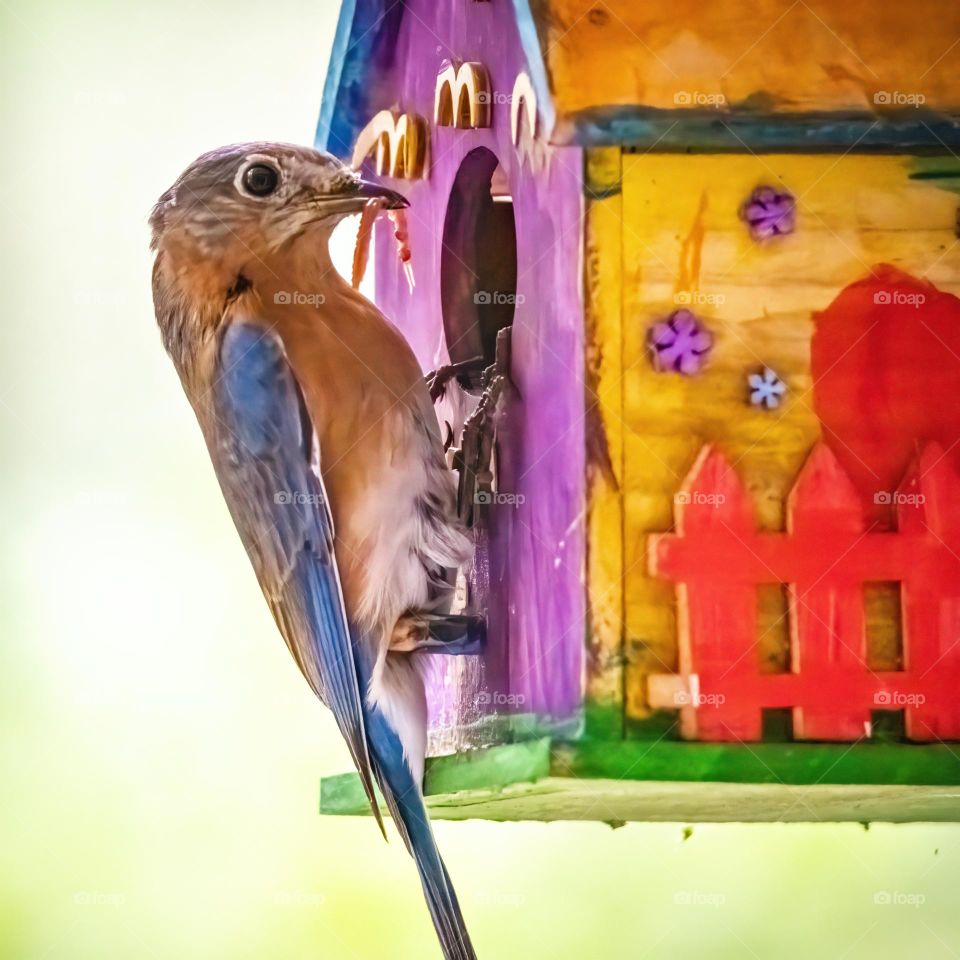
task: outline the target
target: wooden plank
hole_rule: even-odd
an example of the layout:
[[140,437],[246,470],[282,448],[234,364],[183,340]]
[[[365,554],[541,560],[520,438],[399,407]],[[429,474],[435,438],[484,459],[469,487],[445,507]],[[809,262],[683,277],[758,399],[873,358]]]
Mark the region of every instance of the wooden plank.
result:
[[[761,530],[783,530],[786,496],[810,448],[821,435],[813,400],[810,354],[815,312],[825,310],[841,291],[880,262],[897,263],[903,270],[928,277],[943,291],[960,294],[960,247],[955,243],[958,173],[956,161],[923,164],[909,158],[852,156],[663,156],[623,155],[623,353],[625,630],[628,658],[624,682],[627,727],[648,716],[645,675],[677,669],[677,627],[673,592],[651,578],[645,564],[648,535],[673,527],[673,499],[704,442],[716,444],[743,477]],[[714,348],[703,371],[691,377],[656,372],[646,355],[648,326],[682,306],[692,311],[714,335]],[[762,182],[788,190],[797,198],[797,230],[763,245],[753,240],[738,214],[744,199]],[[788,386],[782,404],[774,411],[749,405],[746,375],[769,365]],[[773,630],[760,656],[776,662],[782,655],[782,639]]]
[[957,822],[960,817],[960,792],[957,788],[925,787],[798,786],[777,784],[689,783],[682,782],[562,779],[549,778],[532,785],[515,785],[500,791],[482,791],[428,799],[431,818],[449,820],[484,819],[494,821],[601,821],[615,827],[631,822],[703,823],[708,822],[758,823],[781,822]]
[[504,745],[481,751],[468,751],[461,754],[438,758],[432,761],[425,780],[425,792],[431,795],[481,788],[498,788],[519,782],[534,782],[550,774],[550,738],[541,738],[536,740]]
[[795,656],[803,683],[794,717],[797,736],[806,739],[857,739],[865,734],[870,715],[851,689],[849,697],[838,696],[836,684],[821,682],[839,675],[869,675],[866,660],[866,636],[862,584],[853,580],[844,553],[864,535],[865,523],[859,497],[834,455],[825,444],[818,444],[810,455],[788,499],[790,537],[798,551],[819,558],[816,569],[791,582],[795,617]]
[[623,507],[621,489],[623,462],[622,372],[621,227],[622,211],[620,150],[588,150],[585,159],[585,254],[584,258],[585,358],[585,394],[587,461],[587,540],[586,545],[588,669],[586,718],[590,734],[620,736],[623,724]]
[[[952,744],[921,746],[897,744],[818,745],[802,744],[708,744],[675,742],[603,741],[552,744],[544,740],[474,751],[457,758],[428,759],[427,801],[431,816],[438,819],[644,821],[696,822],[925,821],[960,822],[960,755]],[[321,813],[335,815],[362,815],[370,813],[355,774],[323,779]]]
[[[793,733],[798,739],[854,741],[870,734],[872,712],[879,709],[904,711],[907,736],[918,741],[960,738],[960,709],[955,692],[960,671],[960,558],[948,545],[960,536],[960,482],[938,444],[927,445],[900,487],[895,503],[901,519],[896,531],[867,530],[861,499],[830,448],[820,443],[811,453],[789,497],[789,520],[786,534],[757,532],[746,492],[731,465],[715,450],[705,447],[678,497],[677,533],[651,536],[651,571],[678,584],[680,664],[690,694],[681,707],[682,735],[703,740],[760,741],[764,710],[791,711]],[[864,583],[903,583],[904,669],[882,672],[870,668],[865,629]],[[756,620],[756,588],[763,583],[789,584],[791,595],[792,670],[788,673],[762,673],[754,655],[760,638]]]
[[[735,156],[624,155],[624,265],[643,284],[637,292],[642,302],[672,305],[676,294],[690,294],[692,310],[734,323],[801,310],[804,314],[825,309],[845,286],[866,275],[875,263],[894,263],[902,271],[923,277],[948,292],[960,293],[960,249],[950,249],[955,240],[957,195],[934,179],[913,179],[917,166],[911,157],[754,155],[746,153]],[[738,216],[742,203],[760,182],[786,189],[797,198],[797,229],[792,235],[767,245],[754,242]],[[700,229],[699,272],[684,269],[685,242],[695,225]]]
[[558,115],[611,104],[634,104],[663,109],[709,107],[785,114],[824,111],[892,112],[906,108],[949,112],[960,105],[951,46],[960,31],[960,7],[940,0],[916,0],[912,3],[878,3],[873,0],[803,0],[730,0],[706,5],[699,0],[617,0],[595,5],[579,0],[543,0],[538,6],[542,45]]
[[[523,742],[467,751],[458,754],[428,758],[424,789],[425,795],[431,795],[478,789],[498,789],[510,784],[534,782],[550,774],[550,738],[540,738]],[[321,782],[320,813],[336,815],[357,815],[369,812],[369,805],[358,777],[354,772],[323,778]]]

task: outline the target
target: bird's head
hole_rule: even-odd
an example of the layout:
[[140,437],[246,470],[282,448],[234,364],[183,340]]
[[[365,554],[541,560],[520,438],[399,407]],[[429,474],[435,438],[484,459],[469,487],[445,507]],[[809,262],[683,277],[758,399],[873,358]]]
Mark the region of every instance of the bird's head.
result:
[[221,262],[266,257],[314,227],[326,228],[327,233],[346,215],[360,211],[370,199],[379,198],[389,210],[409,205],[401,194],[360,178],[351,168],[327,153],[297,145],[273,143],[247,143],[223,147],[198,157],[159,199],[150,217],[153,249],[179,250],[189,257],[209,257]]

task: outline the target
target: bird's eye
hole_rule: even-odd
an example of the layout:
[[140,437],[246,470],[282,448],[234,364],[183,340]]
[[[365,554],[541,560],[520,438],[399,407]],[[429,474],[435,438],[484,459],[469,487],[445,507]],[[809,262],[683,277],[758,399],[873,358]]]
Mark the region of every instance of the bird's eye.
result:
[[279,175],[277,170],[270,165],[258,163],[252,165],[245,170],[242,177],[242,183],[245,190],[256,197],[265,197],[273,193],[279,185]]

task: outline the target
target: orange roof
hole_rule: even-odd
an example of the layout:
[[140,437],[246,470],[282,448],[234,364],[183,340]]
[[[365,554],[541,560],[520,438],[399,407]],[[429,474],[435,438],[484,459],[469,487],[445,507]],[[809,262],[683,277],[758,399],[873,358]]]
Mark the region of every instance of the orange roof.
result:
[[536,0],[530,4],[558,123],[582,110],[619,105],[671,110],[711,107],[772,113],[836,111],[873,112],[917,107],[954,114],[960,106],[960,3],[948,0],[745,0]]

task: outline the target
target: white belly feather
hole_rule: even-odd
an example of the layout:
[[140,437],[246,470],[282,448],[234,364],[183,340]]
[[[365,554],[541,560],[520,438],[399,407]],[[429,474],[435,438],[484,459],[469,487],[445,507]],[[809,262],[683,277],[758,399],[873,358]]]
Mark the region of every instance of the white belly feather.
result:
[[376,665],[367,695],[370,702],[379,706],[399,735],[412,770],[419,783],[422,778],[426,743],[427,711],[421,670],[422,653],[389,653],[390,638],[398,619],[406,613],[421,611],[436,613],[449,611],[456,570],[471,560],[473,544],[457,520],[455,478],[445,463],[438,438],[410,407],[399,407],[391,459],[355,501],[350,514],[351,538],[364,544],[364,581],[357,609],[350,612],[376,644]]

